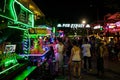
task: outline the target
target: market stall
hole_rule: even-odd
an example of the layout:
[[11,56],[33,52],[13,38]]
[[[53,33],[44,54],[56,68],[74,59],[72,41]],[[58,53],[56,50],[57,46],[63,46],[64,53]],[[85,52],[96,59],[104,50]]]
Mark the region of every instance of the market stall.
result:
[[117,40],[120,39],[119,36],[120,38],[120,12],[117,12],[115,13],[106,19],[106,22],[104,28],[107,38],[108,37],[116,38]]
[[[28,34],[28,30],[27,32],[28,28],[35,26],[34,25],[34,16],[33,12],[32,12],[21,4],[19,1],[15,0],[2,0],[0,3],[0,19],[2,22],[0,25],[0,33],[1,31],[0,36],[0,80],[10,80],[11,76],[12,78],[14,74],[15,76],[15,73],[19,72],[20,68],[24,69],[25,67],[29,65],[29,61],[24,58],[21,57],[17,51],[17,50],[21,49],[18,46],[19,43],[22,48],[21,51],[22,52],[25,54],[27,54],[29,50],[28,49],[25,45],[29,45],[29,36],[27,36]],[[27,34],[26,36],[22,36],[24,33]]]
[[48,39],[51,34],[51,29],[47,27],[40,26],[40,27],[29,28],[28,30],[29,32],[29,36],[28,34],[30,43],[29,45],[25,45],[29,47],[29,53],[27,54],[20,54],[20,56],[27,57],[31,60],[29,61],[31,61],[36,64],[39,62],[45,61],[43,60],[46,59],[47,54],[49,54],[49,45],[50,47],[49,43],[50,44]]

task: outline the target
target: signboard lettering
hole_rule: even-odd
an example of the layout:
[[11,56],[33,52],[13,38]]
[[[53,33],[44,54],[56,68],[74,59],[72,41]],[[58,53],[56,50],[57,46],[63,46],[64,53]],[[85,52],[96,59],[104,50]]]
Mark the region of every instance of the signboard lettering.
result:
[[62,27],[75,28],[90,28],[90,25],[88,24],[58,24],[57,27]]

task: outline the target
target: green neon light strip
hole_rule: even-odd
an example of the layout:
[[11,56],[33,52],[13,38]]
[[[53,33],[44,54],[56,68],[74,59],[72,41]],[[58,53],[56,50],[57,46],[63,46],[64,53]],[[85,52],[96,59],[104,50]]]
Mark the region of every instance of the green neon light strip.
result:
[[54,34],[56,30],[54,26],[53,28],[53,32]]
[[22,22],[17,21],[15,22],[23,25],[24,25],[28,27],[32,27],[32,24],[31,26],[26,24]]
[[29,47],[28,48],[30,52],[30,43],[31,43],[30,39],[30,35],[28,29],[27,32],[28,30],[28,35],[29,43]]
[[15,20],[8,17],[0,14],[0,16],[6,18],[10,20],[15,21]]
[[[27,38],[29,42],[28,43],[30,44],[29,32],[28,29],[24,31],[24,38],[26,40],[25,38]],[[24,53],[27,54],[30,50],[30,46],[29,44],[28,49],[26,48],[24,49]],[[27,44],[24,40],[24,47],[28,45]],[[25,37],[26,36],[28,37]],[[25,43],[26,43],[26,44],[25,45]]]
[[13,6],[14,0],[11,0],[10,3],[9,7],[10,11],[10,12],[12,16],[14,19],[8,17],[3,15],[0,15],[0,16],[11,20],[14,21],[15,18],[16,21],[16,17],[17,18],[14,14]]
[[16,64],[9,68],[4,70],[5,71],[0,72],[0,75],[4,73],[13,68],[19,65],[19,63]]
[[14,4],[15,0],[11,0],[10,3],[9,7],[12,15],[14,18],[14,20],[17,20],[17,18],[16,14],[13,13],[15,13]]
[[6,0],[3,2],[5,2],[4,7],[4,11],[6,7]]
[[14,27],[16,26],[8,26],[9,28],[13,28],[22,30],[26,30],[27,29],[19,28],[19,26]]
[[[0,16],[1,16],[8,19],[16,22],[17,23],[18,23],[22,24],[26,26],[31,26],[24,23],[16,21],[15,20],[5,16],[1,15]],[[13,27],[15,26],[10,26]],[[17,28],[17,27],[16,26],[16,28]]]
[[15,1],[15,0],[14,1],[12,7],[13,5],[13,10],[14,14],[13,12],[15,19],[16,22],[17,20],[17,16],[14,5]]
[[[31,26],[21,22],[19,22],[6,16],[0,15],[1,16],[8,19],[16,22],[17,23],[24,24],[22,25],[29,26],[29,27]],[[32,24],[32,27],[34,27],[34,24]],[[15,26],[10,26],[13,27]],[[18,28],[17,26],[16,28]]]
[[[10,7],[10,12],[12,15],[14,19],[8,17],[3,15],[0,15],[0,16],[11,20],[16,22],[17,23],[23,24],[24,25],[28,27],[34,27],[34,17],[33,12],[26,8],[20,3],[16,0],[11,0],[10,2],[9,9]],[[21,22],[17,21],[17,19],[18,21],[17,16],[14,5],[15,2],[20,5],[23,9],[31,13],[32,14],[31,18],[32,16],[32,25],[31,26]]]
[[32,27],[34,27],[34,15],[32,13]]
[[[30,12],[32,14],[31,18],[32,16],[32,23],[31,27],[34,27],[34,17],[33,12],[28,9],[21,4],[21,3],[16,0],[14,1],[21,6],[21,8],[25,10],[26,11]],[[16,23],[19,23],[30,27],[31,26],[26,24],[18,21],[17,20],[19,19],[15,20],[18,22]],[[16,18],[17,16],[17,14],[15,13]],[[14,7],[14,11],[16,12],[15,9]]]
[[16,0],[14,1],[19,4],[22,8],[30,12],[30,13],[34,13],[28,9],[21,4],[21,3]]
[[31,72],[37,68],[36,66],[34,66],[30,67],[30,68],[25,70],[19,75],[15,78],[12,80],[24,80]]

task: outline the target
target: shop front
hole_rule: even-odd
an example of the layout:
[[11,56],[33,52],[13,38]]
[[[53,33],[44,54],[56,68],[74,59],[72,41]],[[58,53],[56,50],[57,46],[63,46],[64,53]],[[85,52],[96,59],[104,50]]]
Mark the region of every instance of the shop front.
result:
[[30,43],[29,47],[30,49],[29,54],[21,54],[21,56],[28,56],[29,58],[32,62],[37,61],[42,61],[46,58],[49,51],[50,44],[49,40],[51,33],[51,29],[46,27],[42,28],[44,27],[36,27],[32,28],[29,28],[28,32],[29,30],[29,37]]
[[[21,4],[21,3],[16,0],[2,0],[0,3],[0,20],[2,21],[0,25],[0,80],[8,80],[13,76],[11,75],[15,75],[15,73],[20,72],[20,69],[25,69],[28,64],[28,60],[19,56],[19,52],[20,53],[28,54],[29,48],[25,45],[29,45],[29,39],[28,32],[28,28],[34,27],[34,16],[33,12],[32,12]],[[22,51],[17,51],[20,49]]]
[[106,24],[104,28],[105,32],[107,37],[111,37],[117,39],[115,40],[120,40],[120,13],[118,12],[116,12],[116,13],[107,18],[107,22],[104,24]]

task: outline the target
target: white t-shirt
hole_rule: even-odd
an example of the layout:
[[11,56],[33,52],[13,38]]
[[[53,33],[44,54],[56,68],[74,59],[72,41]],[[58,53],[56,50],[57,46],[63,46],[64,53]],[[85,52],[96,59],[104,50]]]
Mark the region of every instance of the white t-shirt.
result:
[[83,50],[82,49],[83,56],[91,57],[91,55],[90,51],[91,45],[89,44],[82,44],[82,46],[81,46]]
[[64,45],[63,44],[59,45],[61,44],[56,44],[56,48],[58,53],[63,53]]

